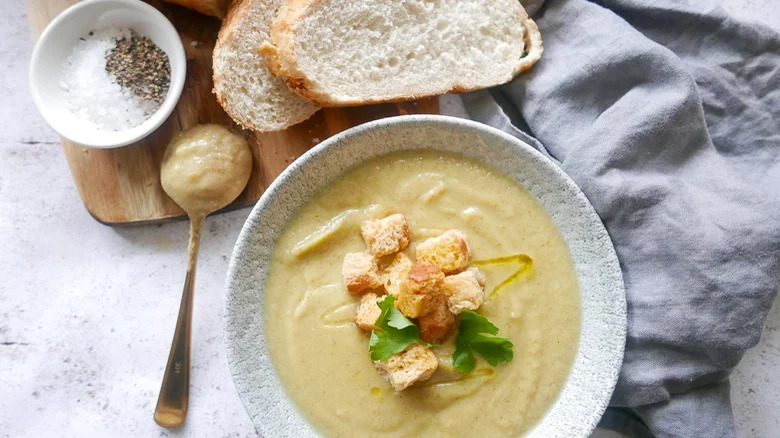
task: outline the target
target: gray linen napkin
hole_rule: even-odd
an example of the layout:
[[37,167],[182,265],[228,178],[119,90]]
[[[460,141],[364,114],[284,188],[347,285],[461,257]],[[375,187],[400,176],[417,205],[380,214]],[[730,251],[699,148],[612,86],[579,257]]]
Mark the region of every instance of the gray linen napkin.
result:
[[764,321],[780,282],[780,35],[767,28],[733,21],[712,0],[659,1],[608,0],[597,4],[581,0],[550,0],[529,2],[543,36],[546,51],[538,64],[511,83],[494,90],[463,95],[468,115],[527,140],[553,159],[577,182],[599,213],[614,243],[624,275],[628,300],[628,338],[624,364],[611,405],[631,409],[608,412],[601,425],[647,437],[647,430],[660,437],[735,437],[727,377],[746,349],[756,344]]

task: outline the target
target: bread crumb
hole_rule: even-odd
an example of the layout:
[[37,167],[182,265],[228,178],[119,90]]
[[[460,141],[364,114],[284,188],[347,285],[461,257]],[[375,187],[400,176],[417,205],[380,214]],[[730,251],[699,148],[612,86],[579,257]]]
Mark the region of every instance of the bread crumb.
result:
[[476,266],[472,266],[467,269],[467,270],[472,272],[474,274],[477,281],[482,288],[484,288],[486,284],[486,277],[484,273],[477,267]]
[[379,361],[375,361],[375,366],[379,372],[392,386],[397,391],[401,391],[415,383],[426,380],[431,376],[438,367],[438,360],[433,352],[428,347],[415,343],[408,347],[402,352],[392,356],[384,362]]
[[480,284],[477,277],[473,271],[468,270],[458,274],[445,277],[443,282],[445,291],[448,296],[448,303],[450,312],[454,314],[458,314],[465,310],[476,310],[483,304],[485,296],[483,287]]
[[360,293],[368,289],[372,289],[380,287],[382,283],[379,275],[377,259],[371,255],[366,253],[348,253],[344,258],[342,268],[342,275],[345,286],[349,292],[355,294]]
[[439,267],[444,273],[460,272],[468,267],[470,258],[470,251],[465,234],[457,230],[449,230],[439,236],[427,239],[421,243],[416,248],[416,260],[419,262],[429,263]]
[[361,227],[361,233],[370,251],[377,257],[388,255],[404,250],[410,244],[410,234],[408,221],[404,215],[396,213],[379,220],[364,222]]
[[354,321],[359,328],[364,331],[381,330],[375,324],[381,314],[381,310],[377,303],[378,295],[372,292],[369,292],[362,295],[360,303],[356,311]]
[[426,314],[418,318],[418,325],[421,339],[426,342],[437,344],[444,340],[450,333],[455,324],[455,317],[449,309],[448,302],[448,297],[444,295],[437,295],[434,300],[433,309]]
[[393,260],[381,271],[380,275],[386,292],[391,295],[398,296],[400,292],[402,283],[407,279],[409,271],[414,263],[403,253],[400,252],[395,254]]
[[401,313],[410,318],[416,318],[426,314],[433,310],[436,304],[436,297],[444,293],[443,288],[444,273],[436,266],[429,264],[417,262],[410,269],[406,279],[402,284],[398,296],[396,297],[395,306]]

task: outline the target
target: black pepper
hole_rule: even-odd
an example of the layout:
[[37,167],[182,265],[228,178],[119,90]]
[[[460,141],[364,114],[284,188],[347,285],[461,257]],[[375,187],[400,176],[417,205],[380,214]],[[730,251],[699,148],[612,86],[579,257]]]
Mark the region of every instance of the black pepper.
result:
[[167,94],[170,83],[170,65],[168,57],[152,40],[147,37],[138,35],[133,31],[130,37],[118,39],[114,48],[110,50],[106,56],[106,72],[115,78],[118,85],[130,91],[141,100],[154,102],[157,106],[161,104]]

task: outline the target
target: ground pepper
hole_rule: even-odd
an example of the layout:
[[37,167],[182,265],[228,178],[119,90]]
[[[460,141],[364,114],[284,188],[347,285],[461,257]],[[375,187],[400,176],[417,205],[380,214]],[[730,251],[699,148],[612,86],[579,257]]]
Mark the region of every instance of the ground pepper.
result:
[[133,31],[130,37],[118,39],[115,46],[106,56],[106,72],[116,78],[116,82],[122,87],[129,90],[141,100],[152,101],[159,105],[166,97],[170,83],[170,64],[166,53],[161,49],[148,37],[140,36]]

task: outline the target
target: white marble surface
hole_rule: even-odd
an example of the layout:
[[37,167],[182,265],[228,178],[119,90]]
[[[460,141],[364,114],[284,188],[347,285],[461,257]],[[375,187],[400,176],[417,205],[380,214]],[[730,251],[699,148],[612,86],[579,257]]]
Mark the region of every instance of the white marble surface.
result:
[[[195,306],[192,387],[188,423],[176,432],[158,428],[151,418],[173,330],[184,275],[187,224],[183,222],[135,228],[109,228],[94,221],[84,209],[71,177],[57,136],[42,122],[30,99],[26,79],[31,43],[23,0],[1,0],[0,5],[0,85],[3,101],[0,107],[0,317],[0,437],[62,437],[151,436],[255,437],[255,432],[235,392],[226,363],[222,338],[223,281],[231,251],[248,209],[208,218],[200,258]],[[734,408],[740,437],[778,437],[780,398],[780,306],[775,305],[760,344],[748,352],[732,377]],[[724,4],[733,14],[780,28],[780,11],[771,0],[732,0]],[[613,437],[611,433],[596,433],[602,437]]]

